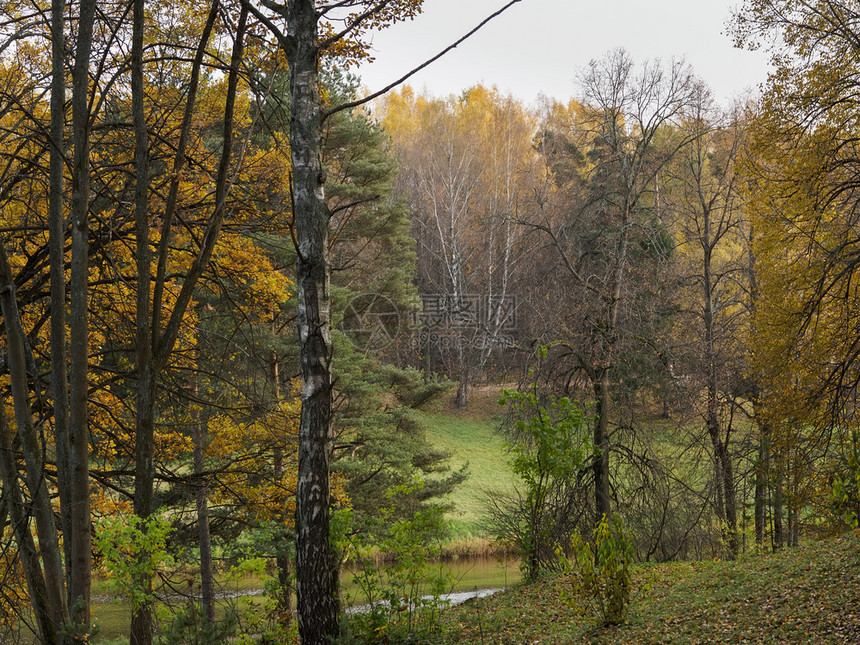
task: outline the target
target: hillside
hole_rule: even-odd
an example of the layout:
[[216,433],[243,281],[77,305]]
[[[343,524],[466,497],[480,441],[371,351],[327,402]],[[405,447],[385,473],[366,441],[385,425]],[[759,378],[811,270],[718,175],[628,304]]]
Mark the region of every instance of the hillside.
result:
[[774,554],[746,556],[735,562],[717,561],[635,566],[634,575],[634,599],[627,624],[614,627],[598,627],[592,614],[578,611],[564,600],[569,585],[563,576],[529,584],[443,612],[441,633],[430,642],[503,644],[540,643],[663,643],[684,644],[707,643],[860,643],[860,532],[837,539],[830,539]]
[[445,396],[417,414],[426,428],[431,445],[452,452],[451,466],[458,469],[465,463],[469,464],[469,478],[449,497],[454,509],[450,515],[455,538],[485,537],[480,525],[487,491],[510,490],[515,479],[508,466],[503,440],[497,430],[504,411],[498,404],[500,390],[498,386],[474,389],[468,408],[462,411],[453,406],[453,396]]

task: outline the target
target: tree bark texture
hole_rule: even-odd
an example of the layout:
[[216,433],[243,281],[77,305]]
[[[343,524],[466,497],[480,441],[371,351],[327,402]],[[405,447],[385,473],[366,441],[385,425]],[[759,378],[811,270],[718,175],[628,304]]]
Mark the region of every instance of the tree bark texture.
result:
[[88,273],[89,235],[88,222],[90,195],[90,153],[89,68],[95,16],[95,0],[81,0],[75,60],[72,75],[72,140],[74,149],[72,170],[70,307],[69,318],[70,337],[69,356],[69,443],[68,454],[72,489],[70,529],[71,555],[70,592],[76,621],[88,627],[89,618],[91,571],[91,521],[89,489],[88,374],[89,343],[88,324]]
[[[283,537],[276,546],[276,564],[279,584],[277,606],[285,624],[289,625],[292,620],[292,594],[293,588],[291,584],[292,566],[290,543],[295,539],[285,531]],[[277,352],[272,351],[270,359],[270,374],[272,382],[274,399],[276,403],[280,403],[281,399],[280,376],[280,364]],[[283,451],[280,444],[276,444],[273,453],[273,475],[275,481],[280,482],[285,474]],[[282,515],[279,520],[284,524],[288,518]],[[278,332],[273,328],[274,333]]]
[[321,117],[318,68],[317,25],[318,18],[313,0],[291,0],[287,5],[287,55],[289,64],[291,109],[290,134],[294,214],[298,247],[297,276],[301,370],[302,374],[302,404],[299,434],[299,468],[296,497],[297,592],[299,632],[303,645],[326,645],[338,636],[338,574],[330,543],[329,526],[330,486],[329,478],[330,428],[332,409],[329,268],[327,256],[329,213],[324,201],[323,175],[321,163]]
[[772,547],[774,550],[781,549],[785,544],[785,539],[783,521],[784,495],[783,492],[783,477],[781,467],[777,464],[776,475],[776,481],[774,486],[773,499],[773,526]]
[[[131,54],[131,100],[135,139],[135,218],[137,286],[135,328],[137,374],[137,396],[135,412],[135,474],[134,513],[143,520],[148,520],[153,511],[154,449],[154,408],[156,386],[154,369],[150,312],[151,268],[151,251],[149,242],[148,177],[148,138],[143,95],[143,36],[145,17],[145,0],[134,0]],[[132,615],[130,641],[131,645],[149,645],[152,641],[152,603],[148,599],[141,602]],[[151,596],[152,581],[145,573],[133,582],[136,586],[144,590],[147,598]],[[138,559],[148,559],[149,553],[136,553]]]
[[767,487],[769,464],[768,435],[766,426],[761,426],[760,431],[761,435],[759,439],[758,452],[755,474],[754,508],[755,520],[755,537],[757,546],[761,547],[764,543],[767,526]]
[[609,477],[610,464],[609,459],[610,446],[609,435],[609,410],[611,403],[612,374],[618,333],[618,321],[622,297],[623,282],[626,269],[632,206],[628,197],[624,202],[612,273],[611,290],[602,331],[603,364],[597,372],[598,379],[594,386],[597,404],[593,438],[594,446],[596,452],[593,467],[595,486],[595,527],[605,515],[608,520],[611,515],[611,493]]
[[608,369],[604,369],[595,388],[596,405],[593,438],[595,452],[593,466],[595,493],[595,527],[604,516],[610,518],[611,510],[609,474],[609,453],[608,420],[610,400],[610,378]]
[[198,541],[200,553],[201,591],[202,602],[208,624],[215,624],[215,597],[208,504],[208,481],[204,475],[204,462],[205,434],[200,419],[199,411],[195,410],[192,414],[193,420],[191,430],[193,444],[193,453],[195,480],[197,488],[196,493],[196,503],[198,534]]
[[738,553],[736,493],[732,465],[728,447],[730,428],[726,430],[725,439],[719,416],[718,397],[719,387],[717,365],[714,294],[714,279],[712,273],[712,262],[714,247],[716,243],[711,234],[711,210],[705,205],[703,209],[703,218],[701,244],[703,252],[703,278],[702,282],[704,307],[703,315],[704,327],[707,402],[706,425],[714,452],[715,468],[715,483],[717,515],[721,525],[721,530],[728,555],[732,558],[737,557]]
[[61,624],[57,619],[56,608],[49,597],[46,579],[42,572],[39,553],[30,528],[27,506],[24,502],[18,478],[16,459],[11,430],[6,419],[6,414],[4,409],[0,415],[0,477],[3,483],[3,497],[18,549],[18,554],[24,574],[39,636],[42,643],[58,643]]
[[[72,489],[69,454],[69,420],[68,377],[66,343],[66,301],[64,195],[64,142],[65,108],[64,0],[52,0],[51,28],[52,62],[49,180],[49,206],[48,211],[50,286],[51,297],[50,324],[51,385],[53,393],[55,443],[62,530],[65,536],[71,535]],[[67,539],[64,544],[68,590],[71,597],[73,585],[69,579],[72,572],[71,540]]]

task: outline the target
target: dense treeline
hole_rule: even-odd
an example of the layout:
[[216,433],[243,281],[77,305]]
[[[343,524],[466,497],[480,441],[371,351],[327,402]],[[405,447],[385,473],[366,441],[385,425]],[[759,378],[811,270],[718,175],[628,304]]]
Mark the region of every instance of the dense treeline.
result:
[[[575,477],[561,478],[539,514],[522,490],[509,499],[492,498],[489,511],[502,536],[540,552],[535,535],[544,534],[543,566],[556,567],[554,547],[615,511],[625,519],[642,560],[737,555],[741,550],[797,544],[800,537],[842,530],[857,520],[857,445],[853,424],[856,336],[853,332],[851,133],[825,119],[825,107],[844,115],[838,99],[823,107],[818,85],[792,88],[800,113],[787,118],[786,88],[776,78],[761,102],[724,109],[714,104],[704,83],[680,62],[635,64],[624,51],[614,51],[579,72],[580,96],[566,105],[548,101],[536,110],[481,86],[444,100],[403,90],[378,107],[402,165],[399,187],[413,208],[413,233],[418,243],[418,282],[420,294],[449,293],[443,309],[424,313],[420,359],[459,381],[457,402],[465,407],[471,383],[513,383],[538,394],[533,414],[560,395],[580,401],[591,429],[579,437],[593,452]],[[505,298],[517,304],[506,337],[490,304]],[[513,423],[511,438],[542,450],[534,437],[518,435]],[[820,66],[791,78],[821,78]]]
[[[445,100],[415,95],[408,89],[388,99],[381,112],[402,164],[401,187],[413,208],[413,232],[418,242],[418,290],[449,293],[446,330],[425,312],[425,338],[435,328],[466,341],[460,345],[427,345],[423,357],[459,380],[458,402],[464,405],[468,381],[515,382],[546,397],[567,396],[586,406],[592,455],[573,482],[559,480],[558,508],[544,510],[553,523],[546,558],[554,559],[553,543],[567,544],[573,531],[586,529],[604,514],[618,511],[630,525],[641,558],[670,559],[740,551],[739,516],[745,512],[755,465],[756,431],[747,351],[752,313],[750,223],[741,205],[736,174],[747,124],[743,111],[725,114],[715,106],[702,82],[683,63],[637,65],[622,51],[615,51],[581,71],[581,98],[568,104],[548,103],[533,112],[513,99],[479,87]],[[491,309],[468,324],[462,322],[475,302],[500,302],[498,284],[516,306],[508,344],[497,342],[502,328]],[[527,515],[514,500],[493,503],[495,519],[510,530],[510,515]],[[666,419],[658,433],[642,420],[660,415]]]
[[[774,72],[760,100],[724,110],[684,62],[636,62],[619,49],[579,70],[577,100],[531,106],[480,85],[445,99],[405,89],[381,99],[372,113],[351,105],[359,90],[345,68],[366,56],[365,30],[410,17],[421,9],[415,1],[265,4],[206,2],[180,8],[140,0],[119,4],[3,5],[0,65],[0,305],[3,317],[0,442],[0,636],[30,630],[44,643],[87,642],[93,570],[122,580],[132,605],[131,643],[151,644],[156,591],[176,589],[178,575],[200,580],[202,624],[214,630],[217,570],[250,557],[263,558],[276,572],[269,627],[255,626],[261,638],[287,639],[292,621],[292,590],[297,586],[302,640],[320,644],[337,631],[337,571],[349,540],[380,541],[384,526],[446,509],[444,496],[468,476],[447,466],[448,455],[429,444],[412,411],[456,384],[456,405],[466,409],[475,384],[517,384],[519,423],[507,427],[520,472],[540,479],[540,495],[495,495],[487,520],[501,536],[525,549],[530,573],[557,565],[557,548],[612,513],[622,517],[643,561],[737,555],[746,548],[774,549],[857,524],[860,505],[860,449],[855,414],[858,378],[856,137],[857,13],[840,2],[749,1],[737,21],[737,39],[751,45],[778,29]],[[563,467],[542,461],[547,431],[565,446]]]

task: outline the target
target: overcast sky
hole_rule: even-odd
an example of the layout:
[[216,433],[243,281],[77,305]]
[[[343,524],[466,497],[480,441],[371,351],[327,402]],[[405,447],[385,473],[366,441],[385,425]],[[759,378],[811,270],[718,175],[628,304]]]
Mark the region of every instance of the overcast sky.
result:
[[[624,47],[636,61],[658,58],[684,57],[711,87],[717,100],[724,104],[767,79],[767,54],[735,49],[726,24],[740,0],[521,0],[459,47],[409,81],[417,89],[426,88],[436,96],[457,93],[479,82],[533,103],[539,92],[565,101],[578,93],[574,78],[578,69],[616,47]],[[373,36],[375,63],[363,65],[358,71],[367,90],[377,90],[439,51],[505,4],[507,0],[424,0],[424,13],[413,21],[396,25]]]

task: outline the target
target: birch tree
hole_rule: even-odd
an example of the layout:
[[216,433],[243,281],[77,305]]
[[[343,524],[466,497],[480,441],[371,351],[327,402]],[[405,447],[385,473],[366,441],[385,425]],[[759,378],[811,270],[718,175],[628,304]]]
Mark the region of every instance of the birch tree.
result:
[[466,407],[472,380],[483,377],[489,359],[505,345],[505,335],[513,336],[517,312],[514,288],[518,265],[526,253],[513,251],[522,246],[524,231],[518,223],[523,218],[530,187],[530,174],[535,157],[531,144],[536,125],[532,116],[514,98],[502,96],[499,92],[476,85],[459,97],[439,99],[416,95],[408,88],[388,98],[383,108],[385,127],[391,134],[402,165],[401,189],[412,207],[414,234],[418,243],[419,290],[426,296],[424,358],[428,363],[432,352],[443,362],[449,375],[458,380],[456,405]]
[[[420,2],[401,1],[317,3],[312,0],[295,0],[268,6],[277,14],[272,20],[255,10],[255,14],[270,28],[287,58],[290,76],[290,143],[292,167],[291,179],[296,239],[300,353],[302,377],[302,405],[299,430],[298,477],[296,495],[296,552],[299,629],[303,643],[324,645],[338,636],[338,567],[331,549],[329,527],[332,390],[331,369],[332,348],[328,250],[329,213],[325,201],[324,185],[325,181],[321,158],[321,126],[325,115],[319,93],[319,62],[326,49],[339,47],[347,37],[357,37],[372,22],[378,23],[411,16],[420,8]],[[339,13],[347,15],[339,26],[329,22]]]

